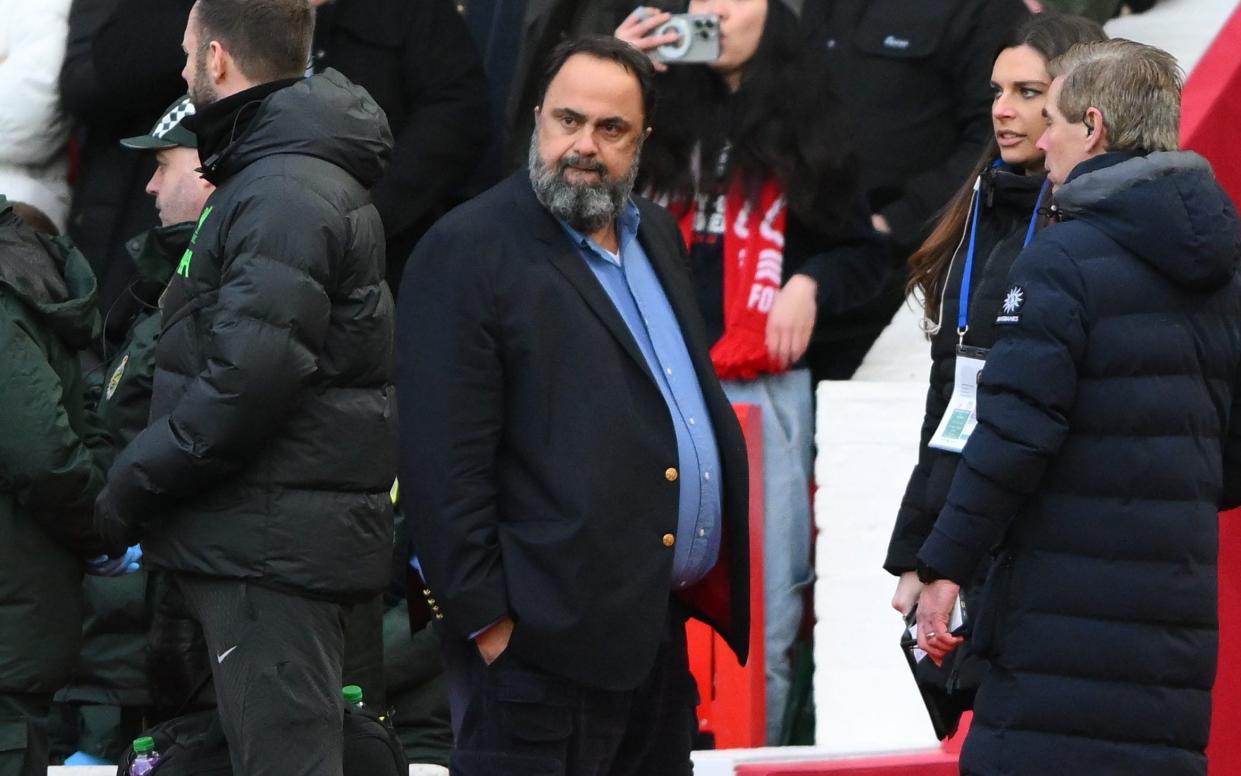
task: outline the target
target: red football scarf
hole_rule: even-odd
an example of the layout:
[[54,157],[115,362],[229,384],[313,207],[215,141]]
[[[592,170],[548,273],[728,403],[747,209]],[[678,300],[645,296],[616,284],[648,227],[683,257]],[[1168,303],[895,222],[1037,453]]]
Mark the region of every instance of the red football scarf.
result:
[[[779,373],[785,370],[768,354],[766,344],[766,327],[768,315],[782,286],[784,236],[786,212],[785,198],[774,180],[766,180],[755,200],[747,198],[745,188],[737,175],[726,196],[723,243],[724,275],[724,330],[720,340],[711,348],[711,358],[717,375],[722,379],[752,379],[761,374]],[[696,207],[690,207],[681,219],[680,225],[687,244],[692,244]]]

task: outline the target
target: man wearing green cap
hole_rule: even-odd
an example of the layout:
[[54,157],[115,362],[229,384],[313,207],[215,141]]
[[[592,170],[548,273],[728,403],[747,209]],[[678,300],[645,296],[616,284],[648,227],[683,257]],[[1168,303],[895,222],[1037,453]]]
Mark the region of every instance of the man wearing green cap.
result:
[[[101,371],[97,410],[119,451],[146,426],[151,401],[155,346],[161,326],[158,300],[187,247],[198,216],[214,187],[198,174],[197,138],[181,121],[195,113],[194,104],[185,95],[166,108],[148,133],[119,141],[127,148],[154,153],[157,167],[145,189],[154,199],[162,225],[127,240],[125,247],[137,271],[128,292],[138,304],[122,330],[128,333],[120,350],[104,354],[106,365]],[[144,602],[147,576],[139,572],[141,549],[135,545],[117,562],[88,565],[91,575],[83,582],[86,607],[81,655],[71,683],[58,693],[65,740],[52,743],[76,751],[64,761],[71,766],[117,762],[141,727],[142,709],[152,703],[145,649]],[[168,692],[179,696],[176,706],[187,688],[168,688]]]

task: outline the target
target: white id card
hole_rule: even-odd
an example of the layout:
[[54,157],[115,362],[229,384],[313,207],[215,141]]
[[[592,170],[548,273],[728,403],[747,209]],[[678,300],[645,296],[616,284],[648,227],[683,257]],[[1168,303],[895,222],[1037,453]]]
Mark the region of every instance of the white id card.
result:
[[985,362],[986,350],[959,345],[957,349],[954,391],[940,423],[928,444],[932,448],[958,453],[962,451],[977,423],[976,408],[977,381]]

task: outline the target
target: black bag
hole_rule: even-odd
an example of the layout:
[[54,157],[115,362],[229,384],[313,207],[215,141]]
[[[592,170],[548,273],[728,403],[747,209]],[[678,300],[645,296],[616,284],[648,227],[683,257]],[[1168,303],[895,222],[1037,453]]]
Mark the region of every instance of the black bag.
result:
[[408,776],[409,764],[390,716],[380,718],[371,708],[346,705],[344,711],[344,776]]
[[[154,739],[156,751],[160,753],[160,761],[152,773],[161,776],[233,776],[227,744],[216,709],[210,709],[172,718],[156,725],[144,734]],[[127,776],[135,755],[131,747],[118,767],[117,776]]]
[[[207,710],[172,718],[155,726],[145,734],[153,738],[161,758],[151,776],[233,776],[227,745],[217,711]],[[387,718],[382,719],[368,708],[346,705],[343,726],[344,776],[408,776],[409,767],[395,730]],[[117,776],[127,776],[135,755],[131,748],[117,768]]]
[[963,713],[973,709],[976,694],[987,668],[987,662],[975,655],[968,639],[972,622],[952,632],[967,638],[967,642],[954,650],[942,666],[937,666],[929,659],[917,660],[913,654],[918,644],[909,631],[916,621],[916,605],[906,618],[900,641],[900,645],[912,672],[937,737],[941,741],[956,733]]

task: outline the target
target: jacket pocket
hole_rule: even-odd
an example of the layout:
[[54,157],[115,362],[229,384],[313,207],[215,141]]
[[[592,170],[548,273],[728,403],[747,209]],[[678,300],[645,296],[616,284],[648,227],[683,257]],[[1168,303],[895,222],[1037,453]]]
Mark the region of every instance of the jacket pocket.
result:
[[1011,604],[1010,595],[1011,579],[1013,571],[1014,556],[1010,551],[999,555],[988,573],[982,592],[971,632],[970,641],[972,651],[980,657],[989,659],[1000,652],[999,628]]
[[898,59],[917,59],[929,57],[939,48],[950,15],[938,9],[939,3],[928,3],[923,0],[874,0],[859,22],[856,30],[854,42],[858,49],[868,54]]
[[572,736],[574,727],[574,710],[578,702],[577,689],[568,681],[529,669],[517,661],[504,660],[512,646],[510,642],[510,647],[493,664],[492,679],[495,683],[495,695],[500,707],[504,725],[509,735],[520,741],[541,745],[566,741]]

